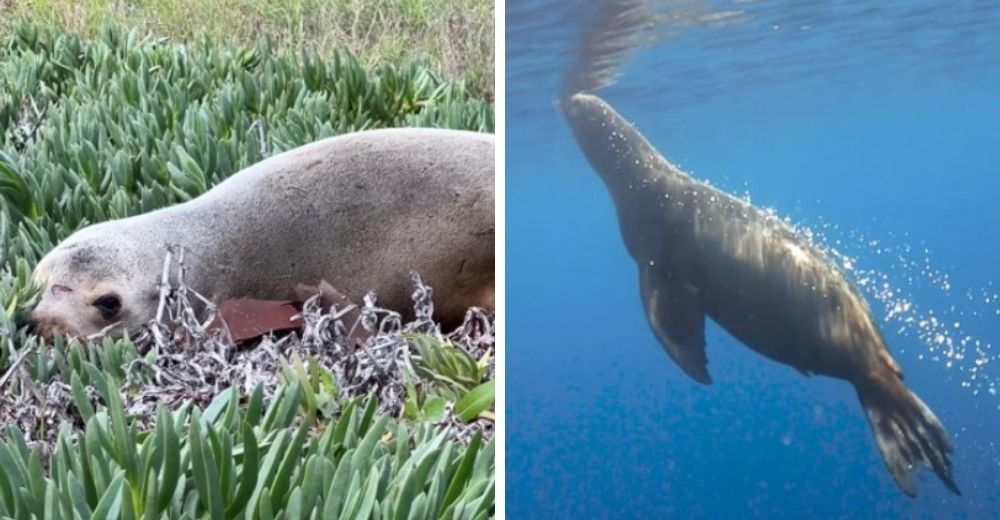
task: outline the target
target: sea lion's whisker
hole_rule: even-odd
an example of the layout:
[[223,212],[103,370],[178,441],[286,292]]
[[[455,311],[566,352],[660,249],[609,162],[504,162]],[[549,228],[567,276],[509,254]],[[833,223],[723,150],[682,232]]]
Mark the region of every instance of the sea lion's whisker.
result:
[[109,332],[116,327],[122,325],[123,321],[118,321],[108,325],[104,327],[99,331],[95,333],[89,335],[85,337],[87,340],[92,341],[96,339],[101,339]]

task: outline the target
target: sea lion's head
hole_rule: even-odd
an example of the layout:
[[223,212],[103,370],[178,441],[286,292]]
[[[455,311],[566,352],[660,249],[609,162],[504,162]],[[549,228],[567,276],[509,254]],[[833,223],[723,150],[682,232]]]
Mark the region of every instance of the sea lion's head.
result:
[[614,113],[613,109],[597,96],[585,93],[577,93],[558,100],[556,104],[564,116],[578,141],[589,142],[597,140],[606,140],[608,130],[606,123],[610,113]]
[[147,322],[154,317],[158,300],[154,273],[139,271],[143,263],[133,247],[128,249],[121,240],[92,237],[75,240],[71,238],[48,253],[35,268],[33,278],[43,291],[41,300],[31,314],[31,320],[36,332],[47,339],[57,332],[67,336],[82,338],[103,333],[117,337],[126,332],[135,333]]
[[601,98],[587,93],[577,93],[560,100],[559,106],[567,121],[580,148],[596,171],[610,187],[632,184],[638,180],[637,176],[645,175],[650,169],[650,161],[660,156],[630,122],[626,120]]

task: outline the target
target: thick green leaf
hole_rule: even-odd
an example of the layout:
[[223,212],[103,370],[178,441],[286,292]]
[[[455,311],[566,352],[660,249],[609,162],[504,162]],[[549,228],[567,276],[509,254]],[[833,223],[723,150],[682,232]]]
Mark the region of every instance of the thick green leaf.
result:
[[188,438],[188,444],[191,450],[191,457],[193,474],[202,504],[213,520],[222,520],[225,516],[225,510],[223,504],[217,465],[212,455],[211,449],[202,435],[198,412],[193,416]]
[[491,408],[494,402],[495,381],[491,380],[478,386],[467,394],[455,404],[455,412],[462,421],[469,422],[475,419],[483,412]]
[[155,504],[155,510],[157,514],[166,510],[169,505],[177,485],[178,475],[180,468],[180,440],[168,413],[165,408],[161,408],[158,413],[158,426],[155,433],[161,453],[162,463],[159,480],[159,496]]
[[117,518],[121,510],[121,492],[125,479],[125,472],[120,470],[105,491],[94,510],[93,518]]
[[441,516],[446,508],[450,506],[457,500],[463,489],[466,485],[472,472],[482,441],[482,434],[478,430],[470,442],[463,457],[459,466],[453,475],[449,486],[445,494],[445,497],[437,515]]
[[243,450],[243,464],[241,468],[241,476],[238,490],[226,510],[226,518],[230,520],[237,517],[240,512],[244,511],[248,504],[248,500],[251,496],[257,484],[259,476],[258,471],[259,454],[257,442],[252,428],[248,423],[244,423],[242,432]]

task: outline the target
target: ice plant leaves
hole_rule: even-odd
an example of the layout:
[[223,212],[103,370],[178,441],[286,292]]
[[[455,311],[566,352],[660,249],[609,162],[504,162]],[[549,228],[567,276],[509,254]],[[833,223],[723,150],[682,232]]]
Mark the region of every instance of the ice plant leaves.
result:
[[495,381],[491,380],[480,385],[471,391],[455,404],[455,412],[461,419],[468,422],[478,417],[479,415],[492,407],[495,399]]
[[[412,357],[413,375],[428,382],[437,394],[456,402],[468,399],[470,394],[478,389],[486,378],[487,370],[485,363],[474,359],[466,350],[457,347],[446,339],[427,334],[411,334],[406,336],[416,351]],[[471,418],[462,420],[471,421],[481,410],[472,414]],[[487,407],[493,404],[491,399]]]
[[[468,444],[456,442],[429,425],[407,428],[388,417],[373,418],[377,405],[373,400],[352,401],[334,422],[275,425],[272,429],[251,426],[237,407],[232,428],[226,425],[226,414],[216,414],[212,420],[196,409],[179,417],[160,409],[155,427],[136,437],[118,398],[99,408],[81,440],[74,441],[63,435],[54,453],[44,456],[24,445],[18,435],[6,435],[0,445],[0,516],[17,518],[31,514],[39,518],[170,518],[189,517],[227,519],[248,517],[323,518],[370,518],[376,510],[381,518],[454,518],[485,519],[493,516],[495,478],[492,441],[486,442],[477,433]],[[299,392],[278,395],[271,408],[287,408],[283,402]],[[143,470],[137,473],[128,469],[129,461],[137,461]]]

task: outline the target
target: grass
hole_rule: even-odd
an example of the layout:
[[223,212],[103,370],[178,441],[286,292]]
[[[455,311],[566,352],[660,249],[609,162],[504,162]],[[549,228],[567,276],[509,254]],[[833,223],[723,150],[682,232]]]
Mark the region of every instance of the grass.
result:
[[0,35],[11,32],[11,20],[24,17],[45,26],[61,27],[70,32],[87,37],[98,36],[107,23],[138,29],[140,33],[168,37],[179,42],[192,43],[205,36],[243,46],[252,45],[262,34],[271,37],[278,51],[308,52],[328,58],[337,49],[347,49],[365,66],[372,67],[387,63],[400,64],[415,61],[441,72],[449,78],[463,80],[475,96],[492,101],[494,92],[494,3],[490,0],[283,0],[279,2],[260,0],[0,0]]

